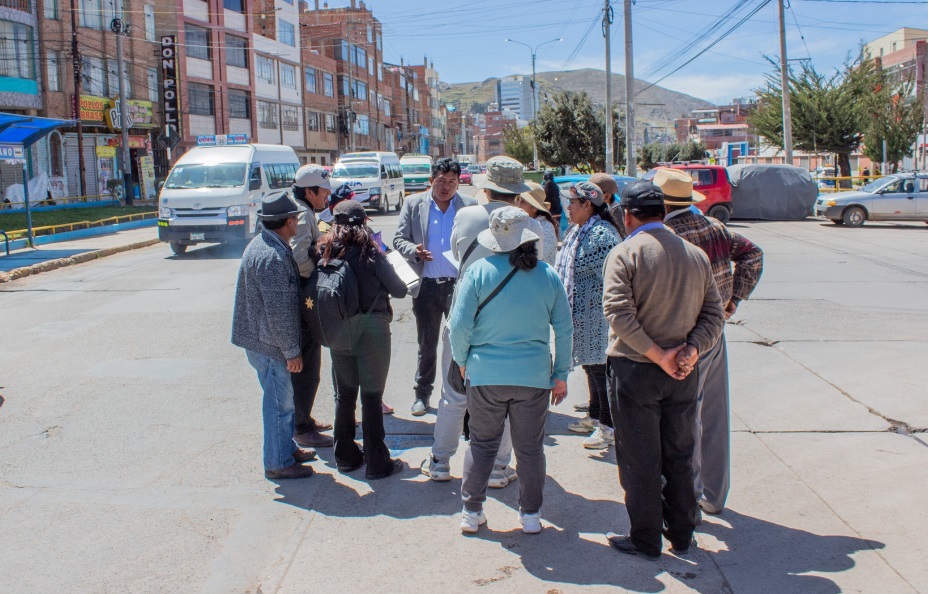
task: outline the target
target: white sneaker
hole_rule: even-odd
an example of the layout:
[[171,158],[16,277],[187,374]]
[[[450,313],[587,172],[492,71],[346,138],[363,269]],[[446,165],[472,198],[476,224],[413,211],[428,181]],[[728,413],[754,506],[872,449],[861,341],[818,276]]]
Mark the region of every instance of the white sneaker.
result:
[[586,416],[576,421],[568,424],[568,430],[578,433],[592,433],[599,425],[599,421]]
[[431,480],[439,482],[449,481],[451,479],[450,470],[450,464],[447,462],[440,462],[431,455],[419,465],[421,473],[429,477]]
[[504,488],[511,482],[517,480],[517,475],[515,469],[510,466],[494,466],[488,483],[488,487],[493,488]]
[[542,528],[540,520],[540,513],[528,514],[524,514],[520,512],[519,516],[523,532],[527,534],[537,534],[541,532]]
[[615,442],[614,429],[608,427],[600,424],[595,430],[583,443],[583,447],[587,449],[605,449],[614,444]]
[[486,517],[484,511],[476,512],[472,512],[465,509],[462,513],[462,517],[460,526],[462,533],[476,533],[481,525],[486,524]]

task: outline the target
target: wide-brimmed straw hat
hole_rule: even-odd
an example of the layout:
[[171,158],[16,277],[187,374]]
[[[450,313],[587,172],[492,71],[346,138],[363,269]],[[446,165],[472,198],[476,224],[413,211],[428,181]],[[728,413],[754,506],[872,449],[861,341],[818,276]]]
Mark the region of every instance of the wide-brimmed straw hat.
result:
[[532,220],[525,211],[519,208],[506,206],[495,210],[490,214],[489,223],[489,228],[479,233],[477,239],[479,244],[497,253],[506,253],[514,250],[521,245],[530,242],[539,241],[541,237],[529,229]]
[[507,156],[496,156],[487,161],[486,179],[476,187],[480,188],[489,189],[508,194],[520,194],[531,189],[523,182],[523,167],[521,163]]
[[693,189],[693,177],[685,171],[671,168],[658,168],[653,179],[654,184],[661,188],[664,195],[665,204],[672,206],[688,206],[702,201],[706,199],[705,195]]
[[546,194],[542,186],[536,182],[526,181],[525,184],[531,189],[527,192],[520,193],[520,198],[539,210],[550,214],[549,207],[545,201],[546,199]]

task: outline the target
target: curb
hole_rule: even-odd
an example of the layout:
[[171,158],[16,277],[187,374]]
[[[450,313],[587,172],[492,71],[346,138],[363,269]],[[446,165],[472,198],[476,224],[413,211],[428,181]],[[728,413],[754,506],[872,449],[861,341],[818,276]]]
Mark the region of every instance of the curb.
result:
[[6,283],[40,273],[87,262],[126,251],[147,247],[160,243],[160,239],[156,238],[121,246],[87,252],[66,258],[57,259],[15,269],[8,272],[0,272],[0,284]]

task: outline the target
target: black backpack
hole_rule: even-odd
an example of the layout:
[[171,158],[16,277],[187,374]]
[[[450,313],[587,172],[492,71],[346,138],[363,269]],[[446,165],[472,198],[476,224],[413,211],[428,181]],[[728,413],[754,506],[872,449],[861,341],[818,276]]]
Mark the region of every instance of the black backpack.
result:
[[311,337],[322,345],[334,350],[346,351],[353,348],[351,326],[347,320],[360,313],[359,294],[357,277],[347,261],[340,259],[334,259],[327,262],[320,261],[305,284],[302,293],[302,313]]

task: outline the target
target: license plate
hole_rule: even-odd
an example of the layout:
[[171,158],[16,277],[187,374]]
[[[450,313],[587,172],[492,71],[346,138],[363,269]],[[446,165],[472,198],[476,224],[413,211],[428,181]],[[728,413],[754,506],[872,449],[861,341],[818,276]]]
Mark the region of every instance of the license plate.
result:
[[205,240],[205,233],[190,233],[190,240]]

